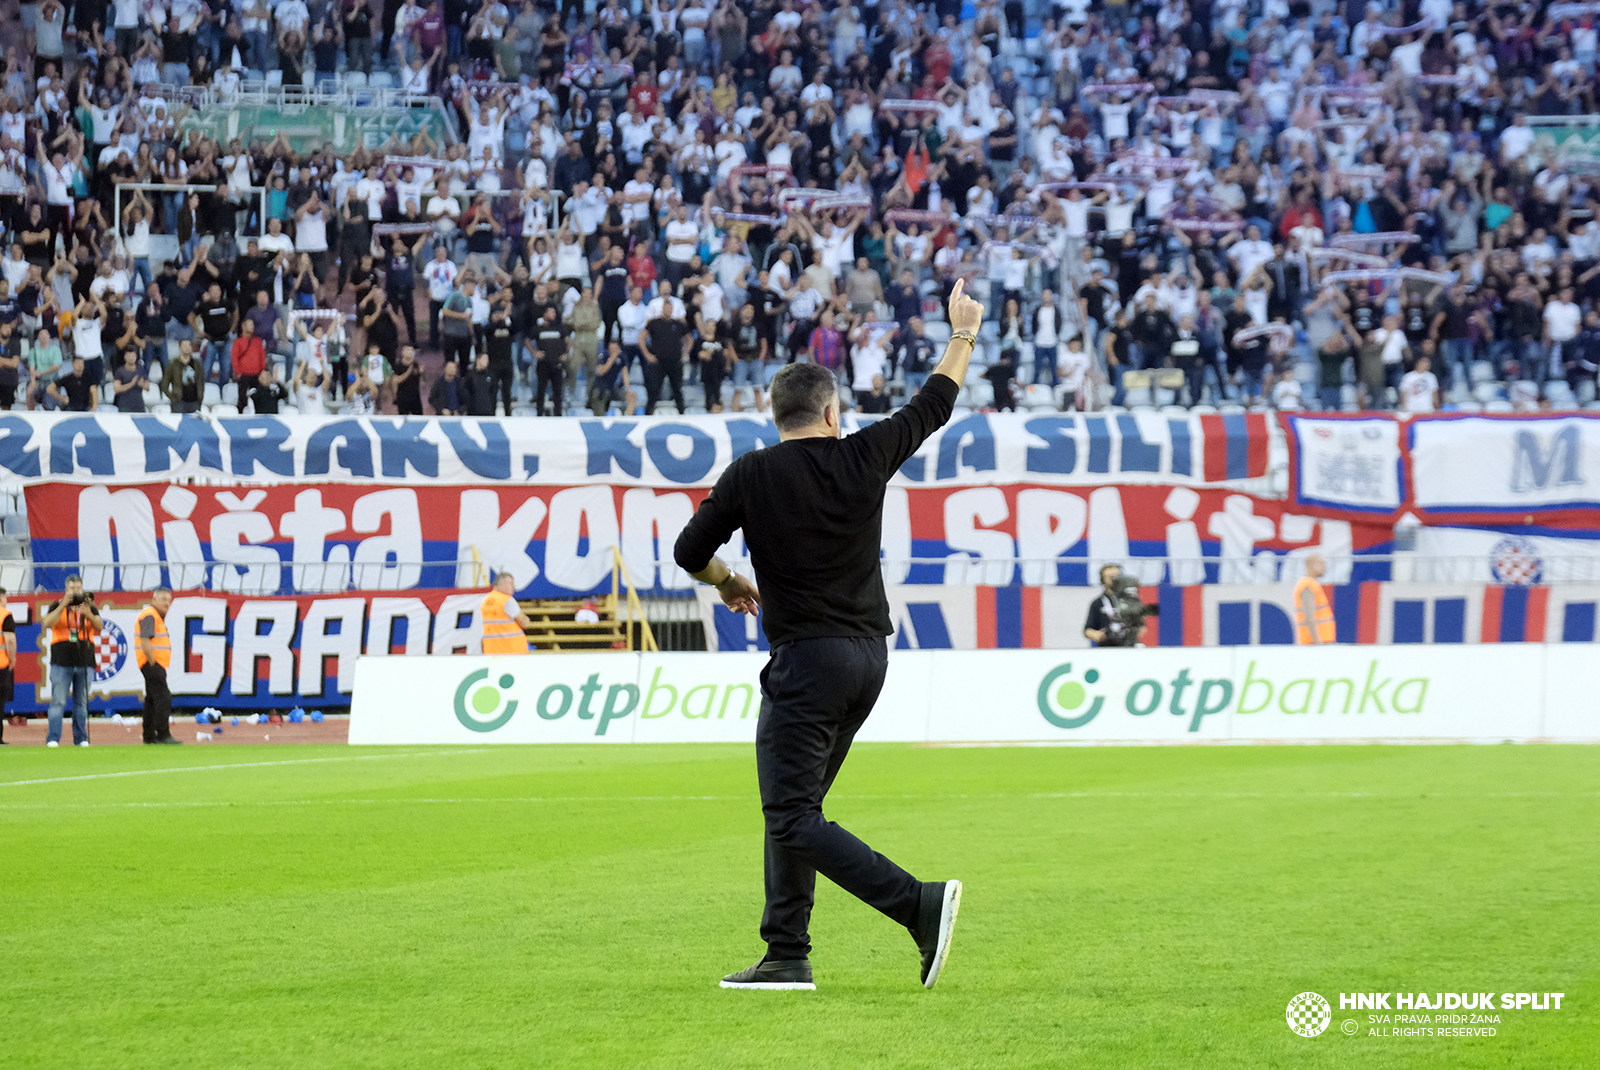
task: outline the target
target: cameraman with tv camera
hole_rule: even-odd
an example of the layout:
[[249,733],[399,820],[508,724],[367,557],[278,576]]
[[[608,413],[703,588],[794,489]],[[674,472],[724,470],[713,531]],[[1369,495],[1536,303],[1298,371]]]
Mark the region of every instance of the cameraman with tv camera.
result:
[[1140,603],[1137,580],[1131,577],[1124,579],[1119,565],[1108,564],[1099,569],[1103,591],[1090,605],[1083,634],[1098,647],[1130,647],[1138,645],[1145,632],[1146,618],[1159,614],[1159,605]]
[[49,636],[50,689],[51,695],[48,716],[47,747],[57,747],[62,733],[62,715],[69,693],[73,702],[73,737],[75,746],[85,747],[89,745],[87,720],[90,676],[95,656],[95,639],[103,625],[92,596],[84,592],[82,578],[75,574],[66,578],[63,597],[50,603],[41,618],[41,633]]

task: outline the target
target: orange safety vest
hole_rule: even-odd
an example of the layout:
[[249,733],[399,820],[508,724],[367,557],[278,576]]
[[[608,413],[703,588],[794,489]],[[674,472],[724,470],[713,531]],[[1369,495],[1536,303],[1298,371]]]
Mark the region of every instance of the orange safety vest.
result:
[[57,624],[50,629],[50,641],[52,645],[74,641],[89,641],[91,637],[99,632],[99,628],[89,621],[85,610],[80,606],[64,607],[59,617]]
[[481,614],[483,622],[482,653],[487,654],[525,654],[529,652],[528,641],[520,626],[516,622],[514,614],[507,612],[507,604],[514,601],[511,596],[492,590],[481,603]]
[[1332,644],[1336,642],[1336,630],[1332,607],[1325,589],[1318,581],[1309,576],[1302,576],[1296,584],[1293,595],[1296,624],[1296,637],[1298,645],[1313,645]]
[[[12,667],[12,662],[4,641],[4,633],[0,630],[0,672]],[[8,609],[0,608],[0,629],[12,616]]]
[[155,635],[149,639],[155,661],[164,669],[170,667],[171,649],[169,632],[161,615],[151,606],[147,605],[141,611],[135,621],[135,657],[137,666],[142,669],[148,662],[138,638],[142,628],[142,622],[149,617],[154,623]]

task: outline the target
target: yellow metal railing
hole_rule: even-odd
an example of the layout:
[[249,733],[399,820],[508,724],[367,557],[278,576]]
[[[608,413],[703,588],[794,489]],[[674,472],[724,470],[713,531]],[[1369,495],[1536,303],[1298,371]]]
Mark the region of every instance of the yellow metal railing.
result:
[[[626,564],[618,548],[612,546],[611,589],[609,594],[594,599],[538,600],[521,606],[531,623],[524,633],[530,638],[530,651],[536,653],[601,651],[623,649],[657,652],[659,648]],[[477,587],[489,587],[493,576],[475,546],[468,546],[472,559],[472,584]],[[592,622],[580,621],[575,618],[587,602],[592,602],[600,621]]]
[[646,651],[657,652],[658,647],[649,624],[645,617],[642,605],[619,549],[612,546],[612,587],[611,601],[614,609],[619,591],[619,575],[626,588],[626,603],[628,614],[628,650],[633,650],[632,623],[638,623],[640,630],[640,648]]

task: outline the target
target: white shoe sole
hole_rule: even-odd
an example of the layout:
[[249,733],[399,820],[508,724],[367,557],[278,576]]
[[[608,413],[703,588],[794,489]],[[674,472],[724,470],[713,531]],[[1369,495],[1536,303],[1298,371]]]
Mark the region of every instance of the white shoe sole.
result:
[[934,959],[924,984],[927,989],[933,988],[948,960],[954,925],[958,914],[962,891],[961,881],[951,880],[946,883],[940,921],[938,940]]
[[817,988],[814,983],[799,982],[743,983],[724,980],[720,982],[720,988],[731,989],[783,991],[813,991]]

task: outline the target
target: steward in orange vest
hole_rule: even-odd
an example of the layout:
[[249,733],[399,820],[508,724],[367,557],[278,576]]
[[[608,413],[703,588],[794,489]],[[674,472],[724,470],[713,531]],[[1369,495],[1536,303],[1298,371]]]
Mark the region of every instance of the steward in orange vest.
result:
[[1318,582],[1326,570],[1324,559],[1319,555],[1312,554],[1306,560],[1306,574],[1296,584],[1293,595],[1296,625],[1296,642],[1300,645],[1323,645],[1336,643],[1336,628],[1330,600],[1324,587]]
[[89,746],[88,725],[88,695],[95,659],[95,643],[104,625],[91,595],[84,592],[82,578],[76,574],[66,577],[63,596],[41,609],[40,636],[48,636],[51,698],[48,713],[47,747],[59,747],[66,704],[70,700],[72,704],[73,741],[75,746]]
[[167,679],[171,658],[171,640],[164,620],[173,600],[171,589],[157,586],[152,593],[151,603],[141,610],[135,622],[135,660],[145,680],[145,696],[143,714],[143,740],[145,744],[177,744],[182,742],[170,736],[171,695]]
[[483,626],[482,649],[483,654],[529,654],[529,645],[524,630],[531,623],[526,615],[522,613],[513,596],[516,588],[515,578],[508,572],[502,571],[496,575],[493,588],[481,603],[481,614]]

